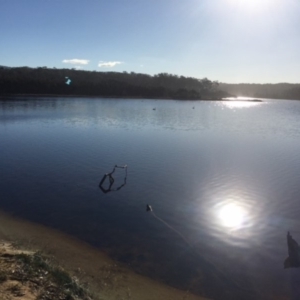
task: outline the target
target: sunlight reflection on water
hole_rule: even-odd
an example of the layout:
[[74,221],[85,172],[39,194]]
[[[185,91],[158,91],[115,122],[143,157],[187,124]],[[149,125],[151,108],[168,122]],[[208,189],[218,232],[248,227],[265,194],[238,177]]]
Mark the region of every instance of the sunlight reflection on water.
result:
[[[288,287],[289,281],[284,276],[282,263],[287,254],[285,235],[288,229],[295,235],[299,227],[300,135],[300,106],[298,101],[267,100],[263,102],[239,101],[207,101],[200,102],[160,100],[66,99],[62,98],[11,102],[0,101],[0,135],[1,147],[0,174],[1,208],[28,219],[63,230],[107,251],[139,272],[166,281],[187,290],[195,280],[197,271],[203,281],[194,285],[193,290],[201,294],[200,286],[206,288],[209,296],[212,291],[219,291],[221,299],[247,299],[242,297],[223,297],[222,278],[220,285],[209,278],[209,268],[203,262],[203,257],[218,269],[225,270],[228,278],[242,278],[246,283],[261,284],[260,290],[265,290],[266,283],[284,293],[283,281]],[[104,194],[97,188],[102,176],[116,164],[129,164],[127,186],[119,192]],[[196,252],[175,232],[145,212],[145,204],[150,203],[157,215],[181,233],[196,248]]]
[[222,101],[222,105],[231,109],[240,108],[246,108],[258,106],[262,104],[264,102],[260,102],[259,100],[251,98],[239,97],[237,98],[227,98]]
[[224,101],[223,104],[228,107],[232,109],[237,108],[245,108],[257,106],[262,104],[259,102],[242,101]]
[[241,228],[244,222],[246,221],[247,213],[243,207],[231,201],[226,202],[228,203],[220,203],[217,207],[216,205],[215,209],[217,212],[217,216],[220,220],[221,225],[222,225],[229,228],[233,230]]
[[224,186],[223,196],[217,196],[218,192],[213,196],[211,200],[206,203],[206,215],[209,217],[206,220],[206,225],[214,237],[227,244],[244,248],[251,248],[256,242],[259,237],[262,233],[261,226],[263,226],[262,222],[259,222],[261,215],[261,211],[264,205],[262,204],[254,204],[254,202],[249,199],[250,195],[246,196],[241,194],[241,195],[231,193],[229,189],[226,194],[226,189]]

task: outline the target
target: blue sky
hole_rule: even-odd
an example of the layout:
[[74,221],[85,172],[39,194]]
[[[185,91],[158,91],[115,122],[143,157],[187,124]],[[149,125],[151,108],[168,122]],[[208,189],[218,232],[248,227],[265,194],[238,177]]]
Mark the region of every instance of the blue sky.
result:
[[43,66],[61,68],[80,68],[86,70],[132,72],[155,74],[163,72],[199,78],[207,77],[212,80],[232,83],[243,82],[255,83],[300,82],[300,0],[104,0],[0,0],[0,65],[13,66],[28,66],[32,67]]

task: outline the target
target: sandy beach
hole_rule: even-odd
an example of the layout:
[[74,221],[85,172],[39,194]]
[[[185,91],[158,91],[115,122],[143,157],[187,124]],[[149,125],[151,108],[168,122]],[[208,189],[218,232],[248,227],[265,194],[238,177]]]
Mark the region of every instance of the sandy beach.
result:
[[95,299],[113,299],[120,300],[139,299],[148,300],[153,299],[194,300],[207,299],[192,294],[188,291],[179,290],[160,283],[148,278],[135,273],[122,264],[113,260],[99,250],[83,242],[52,229],[11,216],[4,212],[0,212],[0,239],[14,244],[17,248],[34,251],[39,251],[55,260],[67,271],[72,275],[76,276],[84,285],[85,283],[95,296]]

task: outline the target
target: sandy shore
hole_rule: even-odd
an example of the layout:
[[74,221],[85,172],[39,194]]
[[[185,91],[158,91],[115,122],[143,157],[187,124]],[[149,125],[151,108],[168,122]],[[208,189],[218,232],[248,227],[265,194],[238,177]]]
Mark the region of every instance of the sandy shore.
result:
[[89,289],[96,295],[96,299],[110,300],[114,299],[119,300],[141,299],[142,300],[165,300],[169,299],[176,300],[194,300],[207,299],[192,294],[187,291],[182,291],[160,283],[148,278],[135,273],[122,264],[114,261],[105,254],[98,250],[83,242],[52,229],[46,227],[13,217],[3,212],[0,212],[0,239],[15,243],[20,248],[36,251],[40,251],[46,255],[52,256],[63,267],[82,282],[88,284]]

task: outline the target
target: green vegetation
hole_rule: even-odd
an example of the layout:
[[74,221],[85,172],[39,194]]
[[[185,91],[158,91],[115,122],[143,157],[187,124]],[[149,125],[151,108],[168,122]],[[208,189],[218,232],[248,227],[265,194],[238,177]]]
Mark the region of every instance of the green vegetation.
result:
[[88,299],[87,294],[83,288],[74,280],[70,276],[67,272],[60,268],[52,265],[42,256],[38,252],[33,255],[22,254],[16,255],[16,259],[19,264],[19,272],[15,272],[13,277],[19,281],[29,280],[30,281],[39,281],[43,286],[48,287],[50,282],[52,285],[50,291],[47,288],[42,290],[39,295],[38,299],[44,299],[44,294],[46,299],[51,299],[49,296],[50,292],[52,292],[54,300],[59,294],[61,298],[68,299],[73,299],[72,295],[78,297],[81,299]]
[[50,262],[50,260],[44,257],[39,253],[29,254],[9,252],[1,255],[0,264],[1,264],[0,279],[0,292],[19,297],[26,295],[31,299],[28,295],[34,296],[38,300],[54,300],[58,299],[69,300],[89,300],[91,299],[86,289],[80,286],[76,278],[72,278],[66,271]]
[[[71,69],[64,69],[34,68],[24,67],[12,68],[0,67],[0,94],[32,94],[94,96],[107,97],[117,97],[124,98],[128,97],[135,98],[155,98],[196,100],[203,99],[216,99],[228,96],[228,94],[220,91],[218,88],[218,82],[208,80],[207,78],[199,79],[163,73],[152,76],[145,74],[132,73],[86,71]],[[71,80],[71,84],[66,84],[68,77]]]
[[[200,79],[189,77],[179,76],[166,73],[162,73],[152,76],[147,74],[120,72],[105,72],[87,71],[71,69],[51,69],[44,67],[35,68],[23,67],[12,68],[0,66],[0,95],[17,94],[60,95],[71,96],[91,96],[106,97],[127,98],[178,99],[185,100],[216,99],[233,96],[245,96],[257,98],[300,99],[300,84],[279,83],[277,84],[249,84],[245,83],[237,84],[228,84],[210,80],[206,78]],[[71,80],[70,85],[66,83],[69,78]]]

